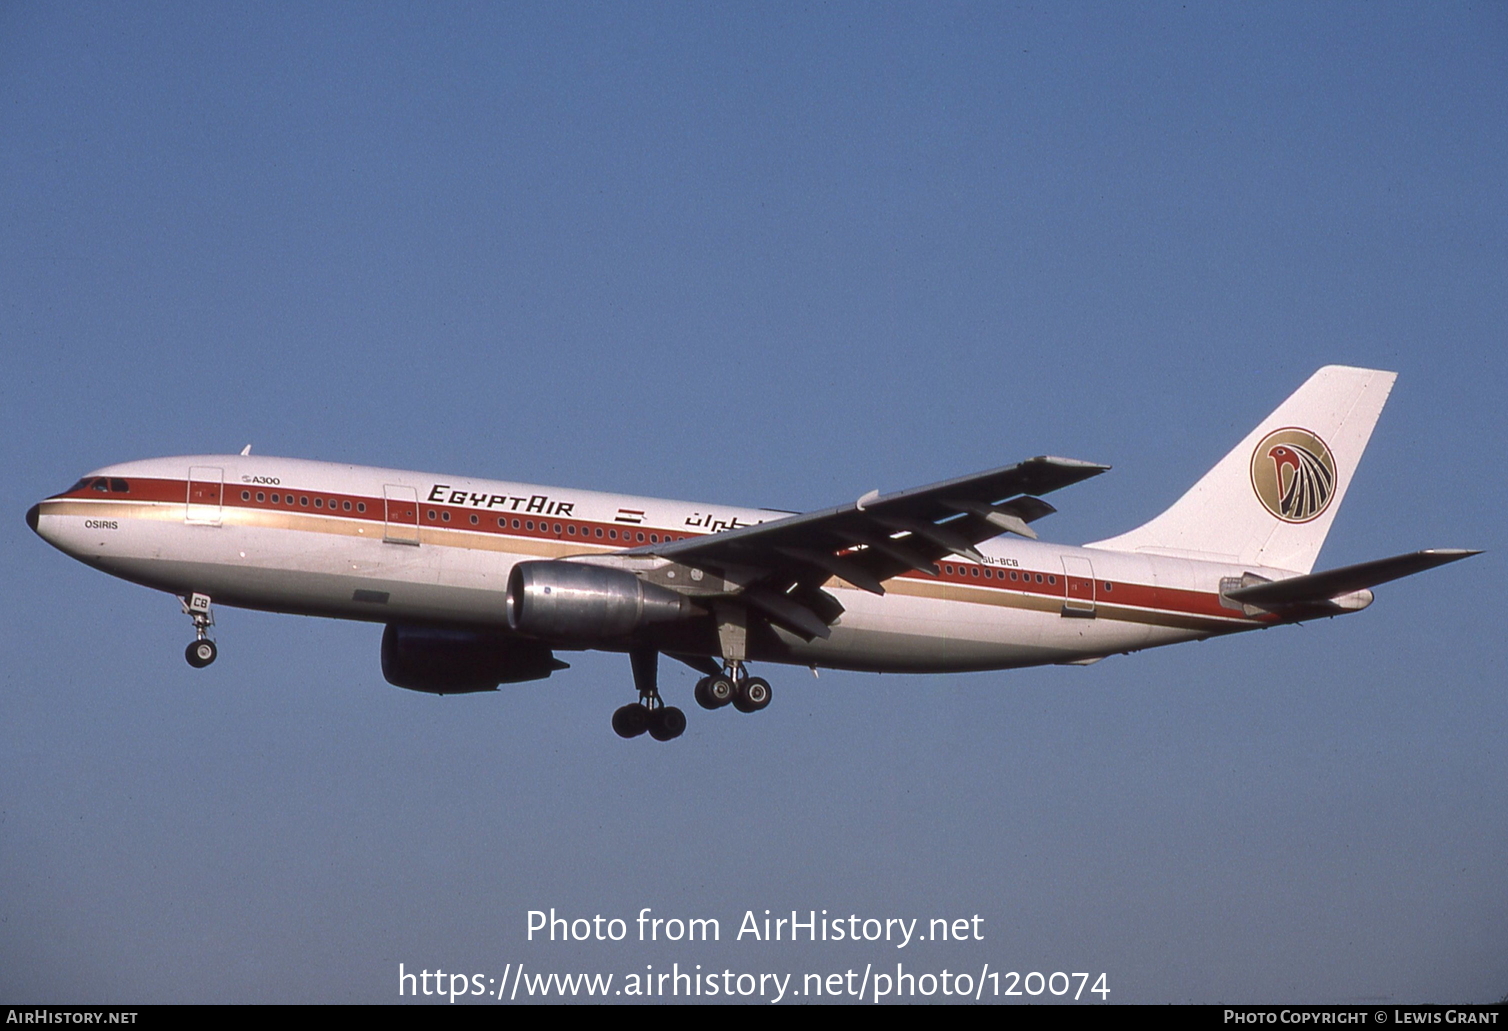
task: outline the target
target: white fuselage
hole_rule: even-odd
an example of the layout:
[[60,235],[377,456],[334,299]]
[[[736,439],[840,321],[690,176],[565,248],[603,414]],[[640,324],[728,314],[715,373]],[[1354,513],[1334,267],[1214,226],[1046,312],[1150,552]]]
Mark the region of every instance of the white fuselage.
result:
[[[192,456],[125,463],[97,470],[74,489],[44,501],[34,510],[37,533],[71,556],[119,577],[179,595],[200,592],[225,605],[368,621],[506,628],[504,589],[515,563],[613,552],[779,519],[788,513],[301,460],[254,456]],[[981,543],[982,563],[952,556],[939,562],[940,576],[916,571],[887,580],[883,597],[834,579],[824,587],[845,606],[828,639],[807,641],[780,628],[749,648],[751,659],[860,670],[904,672],[979,670],[1076,661],[1268,625],[1272,620],[1221,599],[1221,579],[1252,573],[1276,579],[1292,572],[1180,558],[1053,545],[1012,537]]]

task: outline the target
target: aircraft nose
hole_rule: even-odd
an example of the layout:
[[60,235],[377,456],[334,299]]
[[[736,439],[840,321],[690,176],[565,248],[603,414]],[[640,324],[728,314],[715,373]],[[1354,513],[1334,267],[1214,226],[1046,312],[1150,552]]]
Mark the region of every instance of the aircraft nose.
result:
[[26,512],[26,522],[33,532],[38,532],[39,516],[40,504],[35,504]]

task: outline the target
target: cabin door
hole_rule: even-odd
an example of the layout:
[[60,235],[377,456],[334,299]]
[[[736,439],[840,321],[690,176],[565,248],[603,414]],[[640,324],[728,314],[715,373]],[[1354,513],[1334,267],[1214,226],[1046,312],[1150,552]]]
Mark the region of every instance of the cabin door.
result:
[[1065,595],[1062,615],[1067,616],[1095,617],[1096,612],[1094,571],[1090,559],[1080,556],[1063,556],[1062,561],[1065,584]]
[[416,490],[411,487],[390,484],[384,486],[385,522],[384,540],[393,544],[419,545],[419,509]]
[[195,466],[189,469],[186,514],[186,523],[217,526],[221,524],[222,516],[223,470],[218,467]]

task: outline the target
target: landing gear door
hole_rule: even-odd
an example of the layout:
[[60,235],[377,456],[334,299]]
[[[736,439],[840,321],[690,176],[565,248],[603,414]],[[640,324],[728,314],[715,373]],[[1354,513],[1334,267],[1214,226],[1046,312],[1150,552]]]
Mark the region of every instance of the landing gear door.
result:
[[384,540],[390,543],[419,546],[418,504],[416,488],[390,484],[384,486],[385,512],[385,525]]
[[1091,561],[1087,558],[1080,556],[1064,556],[1062,560],[1065,584],[1065,595],[1062,615],[1094,618],[1096,614],[1094,573]]
[[219,526],[222,520],[223,468],[195,466],[189,469],[186,514],[186,522],[190,524]]

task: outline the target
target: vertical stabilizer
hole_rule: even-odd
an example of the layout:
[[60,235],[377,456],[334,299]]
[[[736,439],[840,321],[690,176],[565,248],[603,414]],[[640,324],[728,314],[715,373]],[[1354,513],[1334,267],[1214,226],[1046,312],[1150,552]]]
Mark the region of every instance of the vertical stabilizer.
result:
[[1395,379],[1396,373],[1329,365],[1319,370],[1171,507],[1146,524],[1119,536],[1086,545],[1091,548],[1216,559],[1308,573],[1314,564]]

